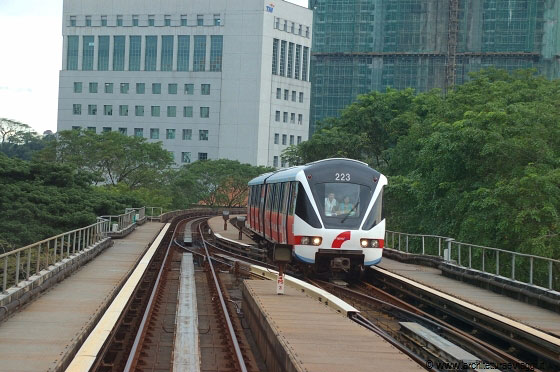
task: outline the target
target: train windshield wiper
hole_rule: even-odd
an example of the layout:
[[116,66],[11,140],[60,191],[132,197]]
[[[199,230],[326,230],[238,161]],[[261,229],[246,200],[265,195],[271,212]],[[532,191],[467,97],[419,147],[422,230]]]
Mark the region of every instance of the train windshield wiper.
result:
[[357,207],[359,205],[360,201],[358,201],[353,207],[350,211],[341,221],[341,223],[344,223],[345,221]]

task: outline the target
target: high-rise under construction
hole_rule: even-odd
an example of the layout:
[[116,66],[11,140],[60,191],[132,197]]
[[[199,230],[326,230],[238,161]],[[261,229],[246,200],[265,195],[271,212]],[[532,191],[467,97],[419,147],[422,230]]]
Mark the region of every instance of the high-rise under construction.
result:
[[445,91],[467,80],[469,72],[492,66],[509,70],[532,67],[549,78],[557,78],[560,74],[560,0],[310,0],[309,5],[314,11],[313,41],[311,62],[312,76],[311,131],[317,120],[338,115],[340,110],[352,102],[358,95],[374,90],[384,91],[388,87],[402,89],[410,87],[423,92],[437,87]]

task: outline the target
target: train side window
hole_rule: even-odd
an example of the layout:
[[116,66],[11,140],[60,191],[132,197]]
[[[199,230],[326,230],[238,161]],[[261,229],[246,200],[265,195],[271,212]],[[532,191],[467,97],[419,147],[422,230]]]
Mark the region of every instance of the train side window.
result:
[[250,186],[249,189],[248,202],[248,206],[251,207],[253,206],[253,198],[254,194],[253,190],[254,186]]
[[382,212],[383,199],[382,201],[383,188],[380,193],[364,223],[362,230],[370,230],[378,224],[383,220],[383,210]]
[[315,228],[322,228],[321,224],[315,212],[303,186],[301,183],[298,183],[298,187],[296,203],[295,214],[310,225]]
[[290,191],[288,205],[288,214],[292,216],[294,215],[295,211],[297,192],[297,187],[298,183],[296,182],[290,182]]
[[272,192],[271,194],[272,189],[271,184],[267,184],[266,187],[266,196],[265,194],[266,199],[265,206],[265,210],[269,211],[270,209],[271,211]]
[[283,184],[283,194],[282,209],[282,214],[287,215],[289,212],[289,206],[290,188],[290,184],[291,183],[287,182]]

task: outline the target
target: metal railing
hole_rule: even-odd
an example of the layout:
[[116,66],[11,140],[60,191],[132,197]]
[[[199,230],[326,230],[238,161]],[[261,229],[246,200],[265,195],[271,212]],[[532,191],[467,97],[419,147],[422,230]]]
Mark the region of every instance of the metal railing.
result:
[[163,208],[161,207],[145,207],[145,211],[146,215],[149,219],[150,220],[159,219],[163,213]]
[[136,221],[136,215],[138,210],[143,209],[145,215],[145,207],[141,208],[128,208],[124,214],[116,215],[109,215],[97,217],[98,221],[105,221],[109,223],[110,228],[109,232],[120,232],[132,226]]
[[0,255],[0,259],[2,278],[2,293],[6,293],[7,289],[17,285],[24,280],[28,280],[32,276],[38,274],[43,270],[75,254],[80,252],[106,238],[109,230],[109,221],[103,220],[89,226],[63,233],[58,235]]
[[534,255],[510,251],[502,249],[455,241],[455,239],[447,237],[434,235],[411,234],[386,230],[384,246],[408,253],[419,254],[439,257],[446,261],[454,261],[459,266],[505,277],[525,283],[555,290],[560,290],[560,260]]

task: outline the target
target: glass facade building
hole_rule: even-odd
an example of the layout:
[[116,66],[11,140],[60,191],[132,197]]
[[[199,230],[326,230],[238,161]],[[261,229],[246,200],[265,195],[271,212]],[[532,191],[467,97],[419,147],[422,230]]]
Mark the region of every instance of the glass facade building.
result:
[[360,94],[374,90],[383,91],[388,87],[399,89],[411,87],[421,92],[437,87],[445,91],[468,80],[469,72],[492,66],[509,70],[532,67],[550,78],[560,77],[560,64],[556,56],[560,51],[559,35],[560,1],[554,0],[329,0],[315,2],[311,64],[312,73],[311,122],[312,129],[317,121],[329,117],[335,117]]

